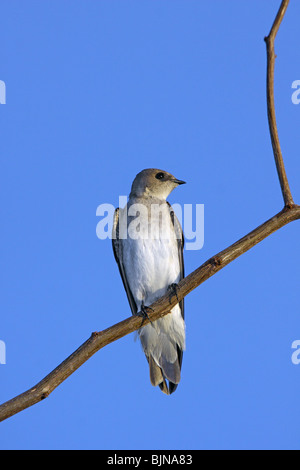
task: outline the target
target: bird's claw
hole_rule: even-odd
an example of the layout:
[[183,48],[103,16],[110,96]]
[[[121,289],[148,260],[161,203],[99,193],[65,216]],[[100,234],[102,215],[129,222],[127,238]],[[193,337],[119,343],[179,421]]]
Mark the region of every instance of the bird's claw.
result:
[[151,307],[147,306],[144,305],[144,302],[142,302],[141,309],[136,315],[141,317],[143,318],[142,325],[144,321],[147,318],[152,325],[152,322],[149,317],[147,311],[148,310],[154,311]]
[[172,297],[175,295],[178,302],[179,302],[178,293],[177,294],[178,290],[178,284],[176,283],[171,283],[173,284],[169,285],[168,290],[170,292],[169,301],[171,304]]

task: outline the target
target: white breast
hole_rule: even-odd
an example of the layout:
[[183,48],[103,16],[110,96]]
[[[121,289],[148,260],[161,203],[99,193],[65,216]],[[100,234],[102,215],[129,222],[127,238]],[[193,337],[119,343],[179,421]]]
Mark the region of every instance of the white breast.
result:
[[170,284],[178,282],[180,275],[180,269],[178,253],[178,246],[170,216],[168,205],[166,203],[160,206],[162,216],[156,217],[154,213],[147,219],[143,219],[148,229],[146,234],[145,230],[141,230],[140,235],[135,240],[129,237],[122,241],[123,247],[123,262],[130,288],[139,309],[142,301],[148,306],[155,300],[163,295]]

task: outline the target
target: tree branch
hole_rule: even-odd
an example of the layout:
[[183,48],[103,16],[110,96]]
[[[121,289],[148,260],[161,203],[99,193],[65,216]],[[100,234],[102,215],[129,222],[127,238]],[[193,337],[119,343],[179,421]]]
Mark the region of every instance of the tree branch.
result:
[[[294,204],[284,167],[279,141],[275,116],[274,93],[274,64],[275,60],[274,47],[274,40],[290,0],[283,0],[269,35],[266,39],[268,67],[267,72],[267,103],[270,131],[275,161],[285,204],[284,209],[241,239],[211,258],[193,272],[187,276],[179,283],[177,293],[178,299],[174,296],[171,300],[169,294],[164,295],[151,306],[153,310],[149,315],[151,321],[154,321],[170,312],[175,305],[193,290],[234,260],[273,233],[289,223],[300,218],[300,206]],[[101,332],[96,332],[73,353],[36,385],[25,392],[10,400],[0,406],[0,422],[15,414],[37,403],[45,398],[95,353],[102,348],[141,327],[141,318],[132,316]],[[144,319],[143,325],[147,324],[150,320]]]
[[286,11],[290,0],[283,0],[281,4],[269,34],[265,39],[267,50],[267,99],[268,117],[270,133],[274,156],[278,175],[284,200],[285,206],[290,207],[294,205],[294,203],[287,177],[284,164],[279,139],[275,113],[274,90],[274,80],[275,58],[276,58],[274,45],[276,36]]

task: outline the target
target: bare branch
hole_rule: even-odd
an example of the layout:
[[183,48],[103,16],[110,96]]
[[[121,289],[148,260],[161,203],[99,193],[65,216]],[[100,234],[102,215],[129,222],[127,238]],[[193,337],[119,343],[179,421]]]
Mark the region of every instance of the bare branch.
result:
[[[58,386],[94,354],[99,350],[105,346],[136,330],[141,327],[141,318],[132,316],[103,331],[94,333],[80,347],[34,387],[0,406],[0,421],[4,420],[9,417],[37,403],[45,398]],[[178,294],[178,301],[175,295],[171,301],[168,293],[151,305],[153,312],[149,313],[149,317],[152,322],[169,313],[176,303],[205,281],[241,255],[253,247],[267,237],[285,225],[295,220],[300,219],[300,206],[295,206],[289,209],[284,209],[278,214],[232,245],[211,258],[201,266],[182,280],[178,285],[177,296]],[[143,325],[146,325],[150,321],[144,318]]]
[[278,134],[275,111],[274,90],[274,80],[275,58],[276,58],[274,44],[277,33],[289,3],[289,0],[283,0],[281,4],[270,32],[268,36],[265,39],[267,50],[267,98],[268,118],[271,138],[274,156],[279,179],[284,200],[285,206],[289,207],[293,206],[294,203],[286,173],[281,150]]
[[[290,0],[283,0],[269,35],[266,39],[268,67],[267,72],[267,101],[270,131],[277,170],[285,203],[284,209],[266,222],[235,243],[211,258],[201,266],[182,280],[178,285],[177,298],[174,296],[171,300],[168,293],[151,305],[152,310],[148,317],[152,322],[169,313],[174,306],[194,289],[234,260],[273,233],[287,224],[300,218],[300,206],[294,204],[284,167],[279,141],[275,116],[274,93],[274,65],[275,61],[274,40]],[[137,317],[131,317],[103,331],[94,333],[72,354],[36,385],[30,389],[0,406],[0,422],[11,416],[37,403],[45,398],[95,353],[102,348],[141,327],[141,319]],[[144,318],[143,325],[147,324],[149,320]]]

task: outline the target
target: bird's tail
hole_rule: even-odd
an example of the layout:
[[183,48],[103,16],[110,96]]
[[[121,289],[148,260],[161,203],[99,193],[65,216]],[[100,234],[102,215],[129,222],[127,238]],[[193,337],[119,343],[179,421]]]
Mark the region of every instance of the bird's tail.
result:
[[183,353],[185,346],[185,328],[184,321],[178,308],[178,310],[165,317],[145,326],[139,330],[139,335],[144,352],[149,363],[150,379],[153,386],[159,386],[162,391],[169,395],[175,391],[180,381],[181,375],[181,369]]
[[152,386],[159,386],[163,393],[169,395],[173,393],[176,389],[180,380],[181,371],[182,351],[174,363],[168,362],[166,360],[159,366],[151,354],[148,359],[149,363],[150,379]]

